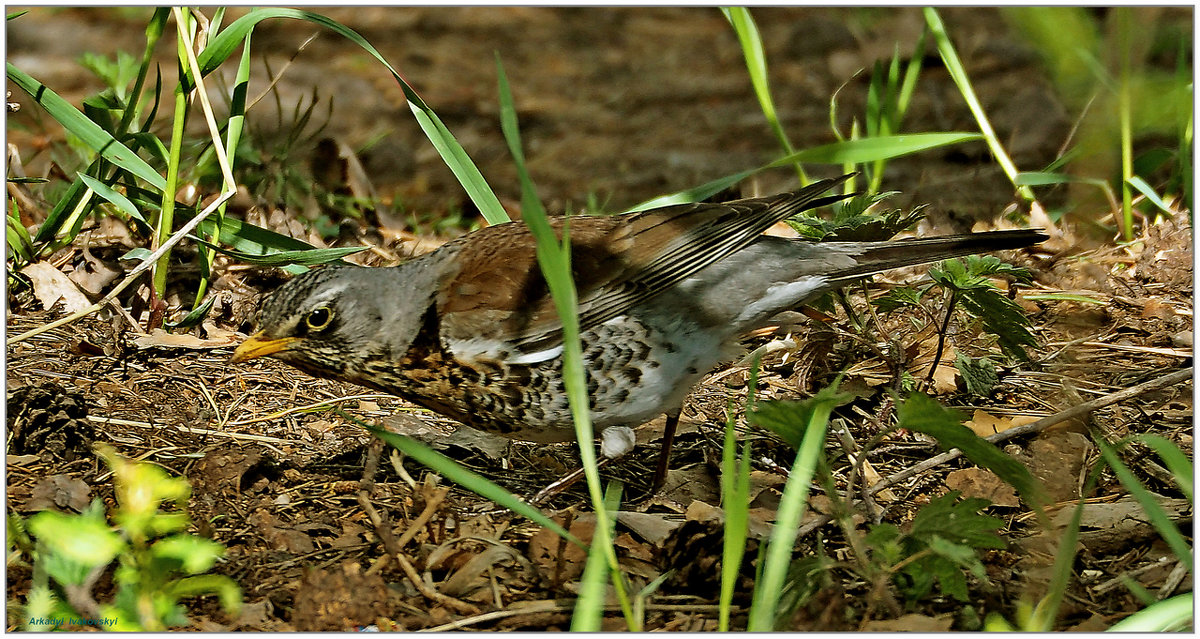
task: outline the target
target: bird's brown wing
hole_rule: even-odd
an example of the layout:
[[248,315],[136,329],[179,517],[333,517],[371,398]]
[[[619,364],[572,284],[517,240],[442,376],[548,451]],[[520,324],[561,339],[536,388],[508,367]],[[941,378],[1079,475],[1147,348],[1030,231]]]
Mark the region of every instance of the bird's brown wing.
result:
[[[567,221],[573,275],[578,294],[581,331],[601,323],[649,299],[708,266],[747,246],[769,227],[800,212],[842,199],[845,195],[821,196],[851,176],[819,181],[796,192],[719,204],[687,204],[610,217],[573,217]],[[520,353],[533,353],[555,348],[561,343],[561,324],[535,257],[535,241],[525,225],[519,222],[487,228],[459,240],[458,267],[437,301],[443,339],[450,341],[501,344]],[[559,218],[550,221],[560,240],[564,220]]]

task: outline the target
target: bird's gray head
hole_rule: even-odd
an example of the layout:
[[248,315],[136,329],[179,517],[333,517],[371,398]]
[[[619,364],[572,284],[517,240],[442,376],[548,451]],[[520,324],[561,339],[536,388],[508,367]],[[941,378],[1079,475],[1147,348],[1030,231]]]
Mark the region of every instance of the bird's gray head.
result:
[[233,363],[266,356],[278,358],[311,373],[323,376],[339,376],[356,363],[370,347],[370,341],[376,337],[383,318],[380,307],[382,287],[375,287],[377,279],[372,272],[382,270],[345,266],[334,266],[311,271],[292,279],[269,296],[260,310],[258,331],[236,349],[231,359]]

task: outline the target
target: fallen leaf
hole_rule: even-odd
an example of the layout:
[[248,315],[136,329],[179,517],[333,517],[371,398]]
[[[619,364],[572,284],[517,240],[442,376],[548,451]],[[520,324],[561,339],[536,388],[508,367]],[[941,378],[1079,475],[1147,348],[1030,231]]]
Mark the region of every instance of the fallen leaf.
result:
[[1081,484],[1081,474],[1093,445],[1087,436],[1081,433],[1060,429],[1051,429],[1042,433],[1029,444],[1027,458],[1027,464],[1032,474],[1043,483],[1051,500],[1056,501],[1072,500],[1078,497]]
[[84,247],[82,253],[85,260],[68,275],[69,279],[79,286],[79,288],[94,296],[99,296],[105,287],[117,279],[123,273],[119,268],[115,268],[104,261],[92,255],[88,249]]
[[65,474],[59,474],[47,477],[41,480],[33,487],[30,500],[27,505],[29,510],[62,509],[70,509],[81,513],[89,504],[90,488],[85,482]]
[[954,619],[948,614],[932,617],[913,613],[902,616],[896,619],[868,621],[861,630],[868,632],[946,632],[950,630]]
[[617,521],[622,525],[644,540],[656,546],[661,545],[671,533],[684,522],[676,514],[654,513],[643,513],[628,511],[619,511],[616,515]]
[[[559,584],[576,579],[581,575],[587,558],[585,552],[575,545],[562,539],[557,533],[543,527],[531,536],[528,543],[527,557],[547,580]],[[576,520],[571,523],[569,532],[585,543],[590,543],[595,529],[594,522]],[[566,520],[562,515],[552,519],[561,525]]]
[[20,271],[30,279],[35,297],[42,303],[44,309],[49,310],[61,301],[64,312],[73,313],[89,308],[91,303],[77,285],[63,273],[46,262],[35,262],[28,265]]
[[985,437],[1008,430],[1008,429],[1037,421],[1039,418],[1031,416],[998,417],[990,414],[980,409],[976,409],[971,419],[963,423],[980,437]]
[[227,347],[235,345],[238,341],[236,334],[232,333],[224,338],[216,339],[202,339],[189,334],[172,334],[160,328],[155,328],[147,335],[140,335],[133,338],[133,342],[138,349],[161,348],[191,350],[203,350]]

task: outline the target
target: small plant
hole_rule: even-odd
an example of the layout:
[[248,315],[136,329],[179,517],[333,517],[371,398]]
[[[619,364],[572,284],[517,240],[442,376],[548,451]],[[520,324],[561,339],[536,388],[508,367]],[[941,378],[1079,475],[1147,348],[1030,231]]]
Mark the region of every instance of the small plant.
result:
[[[206,574],[225,551],[219,543],[185,532],[190,521],[185,509],[190,487],[185,480],[171,477],[157,465],[127,461],[105,445],[98,452],[113,471],[117,505],[111,516],[116,525],[108,523],[103,503],[98,498],[80,515],[43,511],[31,517],[25,526],[10,517],[10,546],[25,547],[33,558],[33,585],[23,612],[25,630],[44,631],[61,626],[94,625],[110,630],[157,631],[189,624],[181,599],[215,593],[228,614],[236,614],[241,604],[241,590],[229,576]],[[107,603],[96,602],[92,590],[116,559],[118,565],[111,572],[115,593]],[[173,503],[174,511],[162,508]]]
[[[1024,283],[1031,282],[1028,270],[1004,263],[994,256],[969,256],[947,260],[928,271],[933,283],[920,288],[909,286],[896,288],[872,302],[880,312],[889,312],[902,307],[921,308],[921,299],[936,287],[944,290],[947,300],[933,366],[940,362],[949,322],[956,308],[961,307],[969,316],[980,320],[984,331],[996,336],[1001,350],[1008,356],[1021,361],[1029,359],[1024,347],[1036,345],[1036,341],[1028,329],[1030,321],[1017,303],[1004,295],[990,280],[991,276],[1004,275]],[[932,379],[934,371],[932,367],[927,378]]]
[[919,511],[906,532],[890,523],[874,525],[864,540],[873,550],[872,559],[889,573],[901,594],[909,601],[917,601],[929,595],[937,584],[939,591],[963,602],[969,601],[965,570],[979,580],[986,580],[984,568],[979,559],[978,549],[1003,549],[1006,544],[995,532],[1004,526],[1004,520],[980,513],[991,502],[978,498],[958,500],[958,491],[952,491],[933,500]]

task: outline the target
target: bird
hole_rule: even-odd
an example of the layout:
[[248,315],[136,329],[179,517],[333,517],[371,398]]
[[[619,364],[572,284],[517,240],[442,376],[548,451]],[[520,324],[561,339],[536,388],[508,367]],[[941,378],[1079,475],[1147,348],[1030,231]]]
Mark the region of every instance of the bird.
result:
[[[779,314],[846,284],[878,272],[970,254],[1025,247],[1048,238],[1037,230],[1012,230],[874,242],[814,241],[763,235],[773,224],[852,195],[828,193],[854,174],[817,181],[793,192],[717,203],[683,204],[617,215],[556,217],[549,220],[560,240],[567,230],[591,418],[604,458],[617,459],[635,447],[633,428],[666,413],[668,430],[655,479],[659,486],[683,399],[700,377],[739,354],[738,338]],[[268,295],[260,307],[258,330],[234,349],[231,364],[271,356],[315,376],[347,381],[400,397],[476,429],[519,440],[543,443],[573,441],[576,436],[562,378],[563,358],[562,324],[535,256],[535,240],[526,224],[517,221],[482,228],[393,267],[327,266],[296,276]]]

